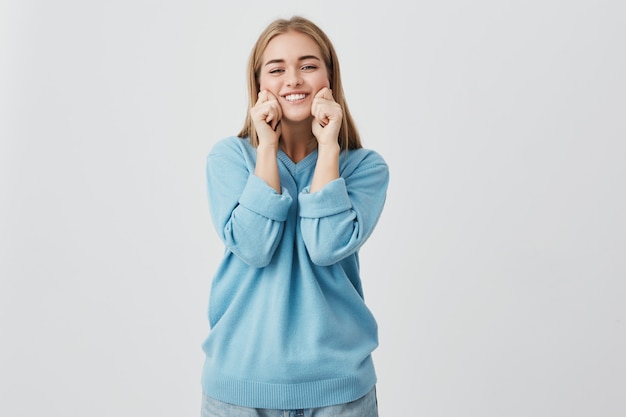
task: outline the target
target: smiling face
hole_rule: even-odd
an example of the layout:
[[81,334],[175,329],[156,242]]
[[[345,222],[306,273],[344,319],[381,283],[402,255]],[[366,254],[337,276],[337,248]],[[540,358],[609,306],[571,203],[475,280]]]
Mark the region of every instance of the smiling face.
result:
[[321,88],[330,86],[328,73],[319,46],[310,37],[302,33],[294,31],[289,31],[273,38],[268,44],[263,54],[259,74],[260,90],[268,90],[277,98],[281,106],[283,115],[283,121],[292,122],[300,122],[310,120],[311,116],[311,106],[314,96]]

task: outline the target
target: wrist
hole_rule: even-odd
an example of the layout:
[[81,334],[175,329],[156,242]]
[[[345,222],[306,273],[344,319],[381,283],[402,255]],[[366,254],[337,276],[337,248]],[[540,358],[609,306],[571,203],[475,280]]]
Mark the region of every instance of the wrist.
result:
[[277,154],[279,146],[278,143],[259,143],[259,144],[256,149],[258,155],[259,154]]
[[339,142],[335,141],[334,142],[324,143],[319,143],[318,141],[318,154],[322,153],[327,154],[339,154],[341,149],[340,150]]

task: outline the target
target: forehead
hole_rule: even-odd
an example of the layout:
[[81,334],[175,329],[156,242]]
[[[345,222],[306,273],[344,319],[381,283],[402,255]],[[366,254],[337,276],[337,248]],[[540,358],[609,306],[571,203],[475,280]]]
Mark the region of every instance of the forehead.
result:
[[294,31],[291,31],[275,36],[268,44],[263,54],[263,62],[275,59],[296,59],[301,56],[313,55],[321,59],[321,49],[317,43],[312,38],[305,34]]

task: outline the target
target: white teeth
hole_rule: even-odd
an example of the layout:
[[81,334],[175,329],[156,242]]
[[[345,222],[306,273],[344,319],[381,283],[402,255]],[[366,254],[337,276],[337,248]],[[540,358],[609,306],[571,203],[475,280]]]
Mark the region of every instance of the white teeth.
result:
[[304,99],[306,95],[304,94],[292,94],[285,96],[285,98],[288,101],[294,101],[302,99]]

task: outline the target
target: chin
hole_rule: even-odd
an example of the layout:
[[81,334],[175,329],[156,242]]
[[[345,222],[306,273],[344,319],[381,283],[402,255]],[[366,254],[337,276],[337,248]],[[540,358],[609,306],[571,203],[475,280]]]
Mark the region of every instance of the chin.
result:
[[299,123],[309,121],[309,123],[312,118],[312,116],[309,112],[308,114],[283,114],[282,119],[289,122],[294,123]]

